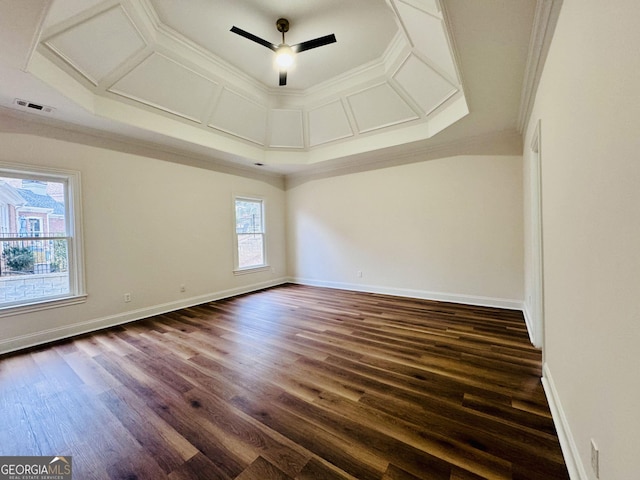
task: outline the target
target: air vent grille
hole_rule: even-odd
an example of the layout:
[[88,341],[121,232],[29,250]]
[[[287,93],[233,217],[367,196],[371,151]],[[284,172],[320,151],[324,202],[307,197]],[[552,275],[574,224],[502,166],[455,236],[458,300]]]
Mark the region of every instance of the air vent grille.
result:
[[36,112],[48,114],[52,114],[55,110],[53,107],[47,106],[26,100],[15,98],[14,103],[19,109],[32,112]]

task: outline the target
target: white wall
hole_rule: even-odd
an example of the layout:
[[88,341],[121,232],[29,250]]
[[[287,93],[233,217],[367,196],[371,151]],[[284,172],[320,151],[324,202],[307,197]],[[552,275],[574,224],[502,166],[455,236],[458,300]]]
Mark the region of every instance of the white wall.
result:
[[288,261],[290,274],[298,281],[311,284],[464,302],[520,308],[523,296],[522,158],[517,156],[459,156],[306,182],[288,190]]
[[[0,133],[0,161],[55,167],[80,171],[82,176],[86,278],[88,301],[83,304],[22,315],[0,318],[0,352],[169,310],[281,282],[286,274],[284,209],[285,192],[270,183],[120,152],[26,134]],[[259,195],[266,199],[269,261],[275,270],[238,276],[233,275],[233,194]],[[124,292],[131,292],[132,302],[123,303]],[[179,292],[181,283],[186,285],[186,293]]]
[[[524,144],[529,146],[536,122],[541,119],[541,133],[546,351],[546,380],[559,410],[561,432],[573,450],[568,452],[577,478],[596,479],[590,464],[590,439],[594,439],[600,450],[600,479],[623,480],[640,478],[640,410],[637,405],[640,394],[640,164],[640,56],[636,53],[640,40],[640,3],[635,0],[604,2],[597,0],[565,0],[545,66]],[[529,162],[529,149],[525,147],[525,171]]]

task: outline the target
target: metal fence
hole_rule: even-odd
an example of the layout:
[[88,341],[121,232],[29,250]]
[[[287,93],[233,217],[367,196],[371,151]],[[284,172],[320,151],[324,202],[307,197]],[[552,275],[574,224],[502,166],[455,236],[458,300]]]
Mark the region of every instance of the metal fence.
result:
[[68,241],[67,237],[22,238],[5,234],[0,239],[0,276],[8,276],[59,273],[68,272]]

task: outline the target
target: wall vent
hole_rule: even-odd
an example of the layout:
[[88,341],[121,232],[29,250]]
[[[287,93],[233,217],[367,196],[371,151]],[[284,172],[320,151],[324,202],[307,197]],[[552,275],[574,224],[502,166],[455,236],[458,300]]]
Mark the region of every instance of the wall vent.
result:
[[14,101],[14,103],[19,109],[32,112],[36,112],[48,114],[52,114],[55,110],[55,108],[48,106],[42,105],[37,103],[17,98]]

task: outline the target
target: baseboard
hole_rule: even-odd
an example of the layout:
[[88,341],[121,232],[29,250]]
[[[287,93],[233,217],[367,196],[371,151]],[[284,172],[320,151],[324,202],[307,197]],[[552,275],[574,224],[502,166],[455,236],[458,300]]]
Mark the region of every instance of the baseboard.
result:
[[269,281],[221,291],[162,304],[95,319],[15,337],[0,340],[0,355],[23,349],[32,347],[110,327],[115,326],[204,303],[243,294],[270,287],[288,283],[382,294],[471,305],[524,311],[522,301],[508,299],[447,293],[359,284],[320,281],[295,277],[283,277]]
[[543,366],[543,373],[542,382],[552,415],[569,475],[571,480],[588,480],[587,475],[565,414],[548,365],[546,362]]
[[530,312],[526,303],[523,303],[522,310],[525,321],[526,326],[530,341],[534,346],[536,343],[533,332],[534,332],[533,327],[533,321],[532,316]]
[[107,328],[165,313],[201,304],[251,292],[287,283],[288,279],[283,277],[269,281],[221,291],[162,304],[95,319],[15,337],[0,340],[0,355],[24,349]]
[[289,282],[304,285],[340,289],[370,293],[374,293],[447,302],[478,306],[482,306],[523,311],[523,301],[517,300],[460,294],[437,292],[370,285],[336,282],[321,281],[296,277],[292,277]]

